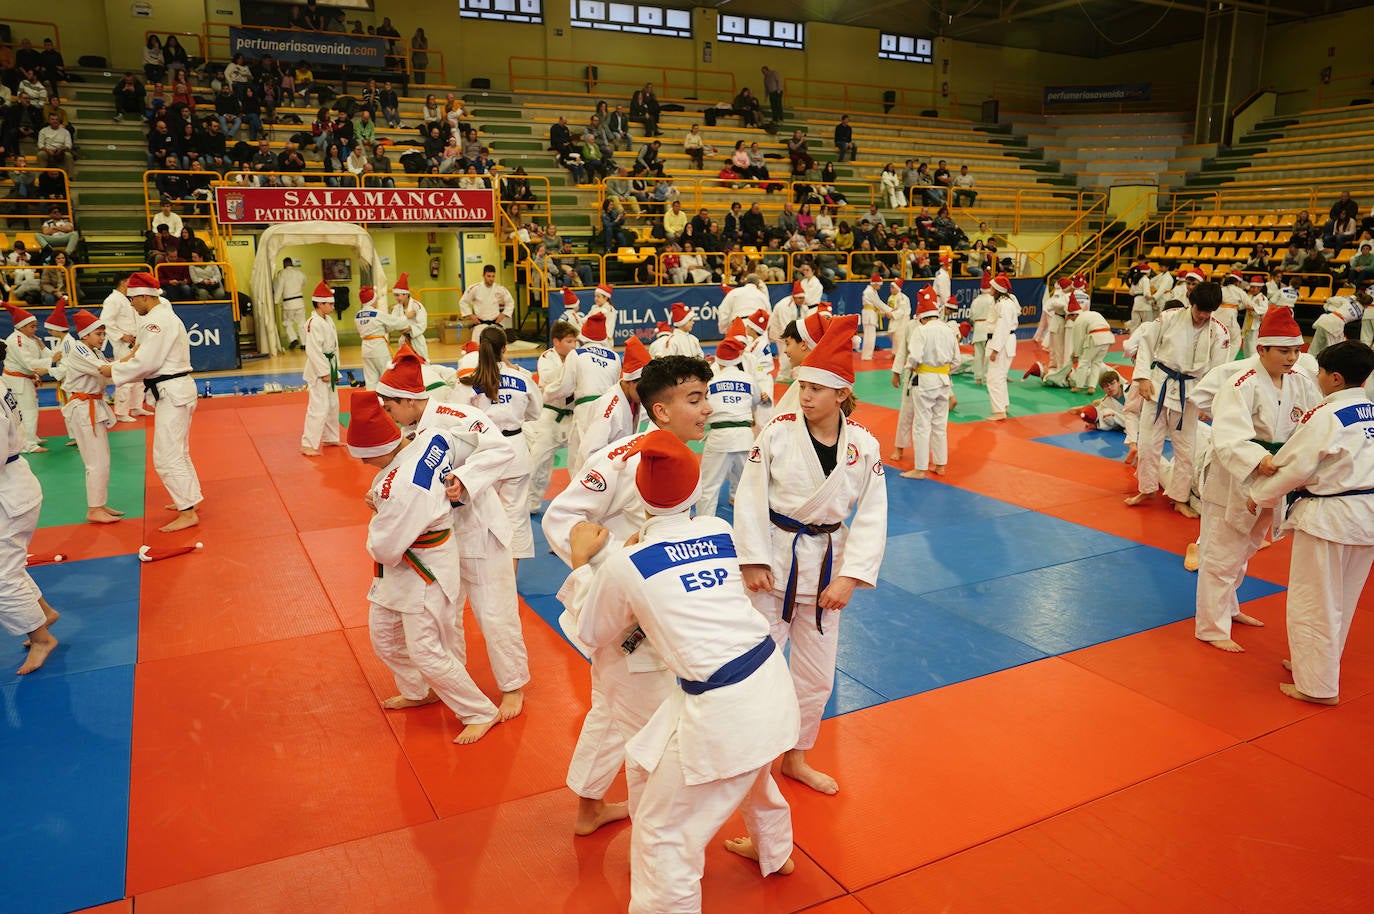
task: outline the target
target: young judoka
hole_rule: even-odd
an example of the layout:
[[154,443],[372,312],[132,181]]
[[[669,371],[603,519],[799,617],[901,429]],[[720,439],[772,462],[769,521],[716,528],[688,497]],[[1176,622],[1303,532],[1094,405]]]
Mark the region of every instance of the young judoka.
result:
[[[59,643],[48,629],[59,616],[45,601],[26,569],[28,547],[37,528],[43,497],[42,488],[22,454],[25,434],[22,427],[17,398],[0,382],[0,454],[4,455],[0,468],[0,624],[10,635],[25,636],[29,654],[16,672],[25,675],[39,669]],[[6,357],[7,343],[0,340],[0,361]]]
[[378,471],[366,495],[374,514],[369,523],[366,547],[375,564],[375,575],[369,591],[369,631],[374,651],[393,673],[399,693],[381,703],[390,711],[443,702],[465,726],[453,741],[461,745],[475,742],[500,720],[496,706],[482,694],[466,670],[459,549],[452,528],[452,512],[444,481],[453,471],[454,445],[441,430],[421,430],[412,441],[405,438],[396,423],[384,412],[376,393],[365,389],[352,391],[347,440],[350,453]]
[[161,532],[172,532],[198,525],[197,507],[203,499],[198,476],[191,458],[189,439],[191,422],[197,405],[196,384],[191,374],[190,343],[185,326],[162,293],[157,279],[148,273],[135,273],[130,277],[128,296],[141,321],[137,345],[130,355],[117,362],[100,365],[100,371],[117,385],[141,380],[146,394],[155,400],[153,466],[172,500],[171,509],[177,512],[177,518],[160,528]]
[[107,381],[99,368],[108,361],[103,354],[106,337],[104,324],[88,311],[82,310],[73,315],[76,333],[65,338],[61,344],[64,373],[62,384],[68,398],[61,411],[68,433],[77,444],[85,469],[85,484],[88,509],[85,517],[89,523],[106,524],[118,522],[124,513],[108,507],[108,486],[111,460],[107,433],[116,422],[113,411],[105,399]]
[[1374,299],[1367,290],[1356,293],[1355,298],[1362,308],[1362,315],[1360,331],[1360,341],[1368,345],[1374,345]]
[[768,337],[770,313],[767,309],[761,308],[741,319],[746,330],[744,363],[747,373],[754,378],[762,397],[760,409],[756,411],[756,419],[765,415],[765,410],[772,405],[773,395],[773,372],[775,360],[769,348],[771,342]]
[[1231,359],[1230,339],[1225,327],[1212,316],[1221,302],[1221,289],[1215,282],[1197,283],[1189,294],[1190,308],[1167,310],[1140,338],[1134,366],[1132,386],[1140,391],[1143,402],[1138,438],[1137,493],[1124,501],[1129,506],[1138,506],[1150,500],[1159,490],[1159,468],[1165,438],[1173,441],[1173,469],[1166,491],[1176,512],[1192,519],[1199,515],[1189,504],[1194,467],[1194,449],[1198,409],[1188,398],[1188,388],[1216,366]]
[[1052,375],[1061,370],[1070,359],[1071,349],[1067,316],[1069,303],[1073,297],[1073,279],[1069,276],[1062,276],[1057,280],[1056,285],[1044,301],[1044,308],[1049,314],[1046,337],[1046,348],[1049,354],[1049,360],[1046,375]]
[[1233,622],[1256,626],[1263,623],[1240,611],[1236,593],[1248,563],[1274,525],[1273,512],[1251,513],[1247,508],[1246,484],[1274,473],[1273,455],[1292,433],[1303,415],[1318,404],[1321,396],[1313,382],[1292,370],[1303,344],[1302,334],[1289,309],[1277,309],[1263,321],[1259,338],[1258,365],[1221,384],[1212,404],[1212,459],[1202,487],[1202,523],[1199,573],[1196,600],[1195,634],[1198,639],[1227,652],[1244,650],[1231,636]]
[[418,433],[443,431],[452,445],[449,499],[453,504],[452,524],[459,548],[461,585],[485,639],[492,671],[503,697],[499,709],[501,721],[516,717],[523,708],[523,689],[530,679],[526,647],[523,640],[511,546],[513,532],[497,491],[503,478],[521,472],[515,465],[515,451],[489,416],[472,407],[439,403],[430,398],[424,383],[419,356],[403,343],[392,366],[380,377],[376,393],[385,411],[403,428],[415,427]]
[[1075,302],[1078,312],[1074,327],[1073,353],[1076,366],[1070,378],[1071,392],[1096,393],[1106,356],[1114,339],[1114,333],[1106,318],[1100,313],[1091,309],[1087,294],[1075,292]]
[[614,347],[615,339],[615,333],[618,316],[618,312],[613,303],[612,298],[613,289],[610,285],[603,283],[597,286],[593,293],[593,303],[587,315],[601,314],[605,322],[607,344]]
[[1173,295],[1176,280],[1172,272],[1176,265],[1165,262],[1161,264],[1160,272],[1150,280],[1150,303],[1154,314],[1158,316],[1168,307],[1166,303]]
[[3,361],[3,376],[7,386],[13,394],[17,403],[16,410],[21,417],[24,440],[22,451],[26,453],[46,453],[47,449],[37,433],[38,411],[37,387],[42,376],[50,372],[55,358],[61,359],[58,353],[47,348],[37,336],[38,324],[35,316],[23,308],[9,302],[4,303],[11,317],[14,329],[6,340],[7,352]]
[[715,515],[720,491],[723,483],[728,480],[732,497],[736,496],[743,466],[754,440],[754,415],[763,398],[755,378],[743,366],[745,351],[743,343],[734,337],[728,337],[717,346],[715,353],[715,374],[707,387],[712,414],[701,460],[701,496],[696,505],[697,517]]
[[341,444],[337,390],[339,374],[338,365],[338,339],[334,321],[329,317],[334,311],[334,294],[326,282],[320,281],[312,295],[313,314],[305,323],[303,334],[306,361],[302,374],[308,394],[307,410],[301,444],[301,454],[312,457],[321,455],[321,446],[337,446]]
[[[793,365],[800,365],[805,358],[820,342],[833,322],[833,317],[829,311],[819,309],[806,318],[789,324],[782,334],[781,348]],[[786,389],[783,394],[777,401],[776,412],[797,412],[800,408],[800,388],[794,384]]]
[[359,304],[354,313],[354,323],[361,342],[361,354],[365,389],[374,390],[379,377],[386,369],[390,359],[389,334],[404,329],[408,326],[406,321],[398,318],[388,311],[378,307],[375,290],[370,286],[363,286],[359,292]]
[[666,321],[660,321],[656,323],[654,336],[647,348],[651,358],[657,358],[666,355],[668,344],[672,334],[672,326]]
[[815,311],[815,306],[807,304],[807,292],[800,280],[794,282],[790,296],[786,297],[773,304],[769,322],[769,337],[778,347],[778,382],[790,382],[792,378],[792,365],[782,341],[783,331],[793,322],[803,320]]
[[580,312],[580,304],[576,293],[570,287],[562,290],[562,297],[563,311],[557,320],[569,324],[576,328],[580,328],[585,316]]
[[[1092,428],[1099,430],[1126,430],[1131,420],[1126,411],[1126,391],[1119,374],[1113,370],[1107,370],[1101,373],[1099,381],[1104,395],[1086,406],[1071,407],[1068,412],[1080,417]],[[1134,421],[1139,421],[1137,415]]]
[[648,350],[636,337],[627,337],[619,383],[600,396],[592,405],[593,419],[580,437],[580,452],[573,458],[570,454],[569,467],[581,467],[589,455],[622,438],[635,434],[644,418],[637,390],[638,381],[644,368],[650,361]]
[[705,358],[699,339],[692,333],[698,312],[681,302],[674,302],[671,306],[671,316],[672,330],[665,349],[664,355],[675,355],[693,358]]
[[863,292],[861,318],[862,338],[861,357],[862,361],[871,361],[875,353],[877,329],[881,318],[892,318],[892,310],[882,298],[879,293],[883,281],[881,276],[874,272]]
[[1016,352],[1016,332],[1020,315],[1020,303],[1011,291],[1011,280],[1004,274],[998,274],[991,282],[989,287],[994,299],[986,348],[988,363],[986,378],[991,411],[989,418],[995,421],[1006,420],[1009,403],[1007,388],[1007,376]]
[[551,329],[551,347],[539,356],[536,366],[543,407],[537,420],[526,425],[525,430],[531,462],[530,489],[527,507],[530,514],[538,513],[549,484],[557,450],[567,444],[572,423],[574,396],[572,392],[560,390],[566,360],[576,347],[579,329],[571,323],[559,321]]
[[718,329],[723,335],[735,318],[743,319],[761,309],[767,312],[771,305],[766,287],[761,279],[751,274],[737,287],[721,286],[725,294],[717,313]]
[[1233,270],[1222,278],[1222,303],[1216,315],[1217,319],[1227,328],[1230,337],[1232,358],[1237,358],[1242,349],[1241,314],[1246,308],[1247,293],[1248,286],[1244,276],[1238,271]]
[[903,391],[904,398],[912,401],[913,423],[912,437],[914,468],[901,474],[904,478],[925,479],[929,469],[938,475],[944,474],[948,458],[947,425],[952,385],[949,374],[962,360],[957,336],[947,323],[939,319],[941,311],[932,286],[925,286],[918,293],[916,325],[909,329],[905,348],[905,365],[910,379]]
[[[587,836],[603,825],[625,818],[631,812],[625,803],[606,803],[605,795],[625,761],[625,745],[643,726],[674,687],[673,678],[651,642],[627,631],[619,644],[603,645],[594,651],[584,645],[579,646],[591,661],[591,702],[569,765],[566,784],[579,797],[574,833]],[[611,543],[620,545],[638,532],[646,516],[644,504],[632,481],[639,457],[628,453],[633,437],[616,442],[592,455],[570,485],[549,504],[541,525],[551,549],[571,567],[571,533],[583,521],[611,529]],[[644,409],[657,428],[668,431],[683,441],[702,440],[711,410],[708,393],[711,370],[706,361],[679,357],[653,359],[642,373],[637,389]],[[626,772],[632,802],[637,800],[642,779],[633,767]]]
[[981,386],[986,383],[987,365],[987,342],[990,330],[990,320],[994,304],[994,298],[990,291],[992,275],[986,272],[980,277],[980,291],[973,299],[970,305],[970,315],[971,329],[970,338],[973,349],[972,369],[975,384]]
[[581,436],[594,419],[593,404],[604,393],[617,383],[621,369],[621,359],[608,342],[605,314],[595,311],[587,317],[579,331],[580,344],[564,361],[562,379],[557,390],[551,392],[555,402],[567,394],[573,395],[573,414],[568,443],[569,471],[575,473],[578,468],[573,460],[583,452],[580,443]]
[[658,429],[639,438],[628,449],[638,459],[633,482],[648,514],[634,546],[606,545],[611,531],[586,523],[573,533],[573,574],[560,592],[578,639],[590,646],[617,648],[628,629],[642,630],[657,646],[678,683],[626,747],[628,766],[644,784],[633,815],[631,855],[631,914],[701,911],[701,875],[708,842],[738,808],[750,837],[726,842],[727,849],[757,861],[762,875],[791,873],[792,832],[790,809],[770,773],[772,758],[795,743],[799,727],[797,704],[782,656],[745,591],[730,526],[718,517],[691,517],[690,510],[700,491],[695,455],[673,434]]
[[1130,286],[1128,292],[1132,297],[1132,308],[1128,328],[1132,331],[1142,324],[1153,320],[1155,316],[1152,297],[1151,268],[1147,261],[1142,261],[1134,267],[1135,279]]
[[[99,317],[104,326],[115,360],[122,359],[130,353],[136,341],[139,319],[127,297],[128,276],[121,276],[103,302]],[[143,409],[143,389],[141,384],[135,382],[117,387],[114,396],[114,411],[117,421],[131,423],[136,421],[135,417],[152,415],[151,411]]]
[[812,767],[805,756],[815,743],[822,713],[833,686],[841,610],[847,606],[855,588],[875,586],[886,542],[887,503],[879,443],[868,431],[852,420],[854,371],[850,341],[857,324],[856,315],[837,317],[795,372],[800,390],[800,411],[781,411],[760,434],[746,464],[734,512],[741,565],[756,608],[767,618],[780,647],[792,640],[791,668],[801,711],[801,732],[795,745],[783,755],[782,772],[824,794],[836,794],[839,788],[835,778]]
[[427,310],[422,302],[412,296],[409,286],[407,273],[402,273],[393,287],[392,292],[395,303],[392,309],[392,315],[399,323],[403,341],[408,342],[411,347],[422,360],[428,362],[428,352],[425,334],[427,327]]
[[1346,339],[1347,324],[1362,320],[1363,308],[1351,298],[1346,296],[1332,296],[1323,303],[1324,312],[1312,323],[1313,335],[1308,351],[1315,359],[1326,347]]
[[910,297],[903,292],[903,279],[895,278],[889,284],[889,294],[886,303],[890,312],[888,329],[891,343],[894,353],[900,340],[905,334],[909,326],[912,315],[912,305]]
[[1287,498],[1294,498],[1284,525],[1294,533],[1287,598],[1287,635],[1294,683],[1280,683],[1280,690],[1291,698],[1329,705],[1338,704],[1340,661],[1356,607],[1374,562],[1374,452],[1368,444],[1374,437],[1374,408],[1363,388],[1374,366],[1374,353],[1363,343],[1348,340],[1329,347],[1318,357],[1321,403],[1305,415],[1285,445],[1272,459],[1273,473],[1252,483],[1249,504],[1255,512],[1277,509]]

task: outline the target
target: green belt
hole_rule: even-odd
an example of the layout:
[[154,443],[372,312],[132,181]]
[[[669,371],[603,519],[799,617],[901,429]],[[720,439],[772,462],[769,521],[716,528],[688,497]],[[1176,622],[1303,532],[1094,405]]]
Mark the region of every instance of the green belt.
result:
[[427,384],[424,391],[430,391],[448,386],[443,380]]
[[569,409],[564,409],[545,403],[542,408],[554,411],[557,415],[556,422],[560,422],[569,416],[573,415],[573,410]]
[[710,430],[736,428],[748,428],[753,426],[753,421],[728,421],[730,422],[711,423],[708,427]]
[[581,405],[592,402],[598,399],[600,395],[593,395],[579,398],[574,401],[574,406]]
[[1271,454],[1276,454],[1283,446],[1284,442],[1270,442],[1257,439],[1249,439],[1254,443],[1258,444]]
[[337,389],[339,377],[339,369],[338,364],[337,353],[325,353],[329,366],[330,389],[332,391]]

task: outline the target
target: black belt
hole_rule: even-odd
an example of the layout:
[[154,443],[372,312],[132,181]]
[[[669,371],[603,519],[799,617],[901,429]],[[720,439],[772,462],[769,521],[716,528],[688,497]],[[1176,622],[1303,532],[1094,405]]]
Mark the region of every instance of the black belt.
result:
[[1289,495],[1290,504],[1304,498],[1329,498],[1364,495],[1374,495],[1374,487],[1331,493],[1314,493],[1304,489],[1296,490]]
[[776,646],[772,636],[766,636],[759,644],[732,660],[723,665],[704,681],[678,680],[680,686],[686,694],[695,695],[744,681],[764,663],[774,652]]
[[522,430],[517,428],[513,430],[501,430],[501,434],[506,437],[512,437],[517,436],[522,434]]
[[783,621],[791,622],[796,598],[797,583],[796,550],[801,535],[819,536],[824,534],[826,541],[826,550],[816,593],[817,600],[816,619],[818,631],[824,633],[821,626],[822,610],[819,605],[819,596],[830,583],[833,563],[833,547],[830,535],[843,526],[839,522],[827,524],[805,524],[770,509],[769,516],[773,524],[787,532],[795,533],[792,548],[792,561],[785,593],[782,616]]
[[476,322],[480,325],[492,325],[501,326],[501,321],[498,319],[491,320],[479,319]]
[[285,297],[282,301],[303,300],[303,296]]
[[145,393],[151,392],[155,401],[161,400],[157,385],[163,382],[191,375],[190,370],[172,374],[162,375],[144,379],[143,384],[145,389]]
[[710,423],[708,427],[710,430],[736,428],[751,428],[754,423],[750,420],[744,421],[728,421],[724,422]]
[[5,462],[7,465],[14,462],[18,460],[20,456],[18,453],[13,455],[9,456]]

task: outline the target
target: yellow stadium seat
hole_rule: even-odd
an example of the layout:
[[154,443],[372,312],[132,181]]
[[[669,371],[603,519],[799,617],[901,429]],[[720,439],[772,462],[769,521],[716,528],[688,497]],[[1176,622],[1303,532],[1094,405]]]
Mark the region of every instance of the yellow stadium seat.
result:
[[1276,234],[1272,231],[1265,231],[1260,233],[1257,239],[1257,243],[1271,244],[1276,241]]
[[1281,216],[1277,224],[1280,227],[1290,227],[1296,222],[1296,214],[1288,213]]
[[1311,290],[1310,297],[1312,301],[1320,303],[1326,301],[1332,294],[1330,287],[1316,287]]
[[1218,257],[1217,251],[1216,247],[1208,246],[1200,249],[1196,255],[1199,259],[1206,260],[1212,260]]
[[1232,247],[1223,247],[1217,252],[1216,257],[1220,260],[1225,261],[1229,263],[1237,259],[1236,249]]
[[1165,247],[1161,245],[1156,245],[1147,254],[1148,259],[1152,261],[1157,260],[1165,256]]
[[1182,230],[1175,230],[1169,239],[1169,243],[1183,244],[1186,240],[1186,232]]
[[1345,248],[1330,261],[1335,264],[1341,264],[1346,263],[1350,260],[1354,253],[1354,251],[1350,248]]
[[1237,228],[1242,225],[1242,217],[1238,215],[1228,216],[1225,222],[1225,226],[1229,228],[1233,227]]
[[1125,291],[1125,286],[1121,279],[1117,277],[1112,277],[1107,283],[1104,290],[1114,292],[1121,291]]
[[1242,219],[1242,228],[1255,228],[1259,223],[1259,217],[1255,214],[1248,214]]
[[1208,217],[1200,215],[1194,218],[1190,227],[1197,228],[1205,228],[1208,223]]
[[1226,231],[1221,234],[1220,241],[1221,244],[1233,244],[1237,242],[1237,233],[1234,231]]
[[1340,296],[1353,296],[1357,290],[1352,286],[1343,286],[1335,293]]
[[1260,227],[1272,227],[1278,225],[1278,217],[1274,214],[1270,213],[1263,216],[1260,222]]
[[1305,286],[1299,288],[1299,300],[1304,301],[1309,301],[1311,298],[1311,288]]
[[6,233],[0,231],[0,250],[8,250],[10,246],[8,237]]
[[1208,221],[1208,226],[1211,228],[1221,228],[1225,226],[1226,222],[1226,217],[1219,215],[1211,217]]
[[1199,257],[1199,249],[1193,245],[1184,249],[1181,255],[1184,258],[1191,259],[1195,259]]
[[1177,259],[1183,256],[1181,247],[1172,246],[1174,247],[1169,247],[1163,256],[1167,259]]
[[1184,241],[1186,243],[1196,244],[1202,242],[1204,238],[1204,233],[1200,231],[1190,231]]
[[1204,244],[1210,244],[1215,245],[1219,240],[1219,233],[1215,231],[1207,231],[1200,240]]
[[1252,245],[1256,243],[1256,233],[1253,231],[1244,231],[1239,235],[1238,244],[1245,245]]

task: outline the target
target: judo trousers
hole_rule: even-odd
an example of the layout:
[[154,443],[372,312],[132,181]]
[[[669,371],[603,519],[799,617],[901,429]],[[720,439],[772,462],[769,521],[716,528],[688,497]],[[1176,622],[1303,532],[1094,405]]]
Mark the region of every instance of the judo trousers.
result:
[[479,558],[464,554],[460,560],[462,585],[486,644],[492,671],[498,687],[503,693],[521,689],[530,680],[527,655],[519,615],[515,576],[510,550],[488,532],[485,556]]
[[[114,393],[113,402],[113,407],[116,417],[130,417],[133,410],[144,409],[144,388],[141,381],[136,381],[117,386]],[[133,347],[120,340],[110,340],[115,360],[121,360],[133,351]]]
[[38,601],[42,593],[26,570],[27,550],[36,529],[42,505],[38,505],[26,512],[11,517],[0,509],[0,625],[11,635],[26,635],[42,627],[47,621]]
[[732,497],[737,490],[748,451],[721,451],[705,450],[701,458],[700,473],[702,489],[695,511],[696,517],[707,517],[715,515],[721,487],[728,478]]
[[1287,605],[1287,632],[1295,686],[1304,694],[1318,698],[1333,698],[1339,695],[1340,661],[1358,600],[1374,563],[1374,546],[1344,545],[1316,537],[1298,529],[1294,534]]
[[1007,376],[1010,369],[1011,359],[1005,352],[997,353],[997,359],[989,361],[987,366],[986,381],[991,410],[995,413],[1006,413],[1009,405],[1009,398],[1007,386]]
[[[644,725],[677,685],[673,674],[665,669],[640,672],[630,671],[627,657],[615,650],[596,655],[591,665],[591,706],[584,720],[567,774],[566,784],[578,797],[602,800],[626,760],[625,745]],[[644,772],[636,766],[627,766],[627,781],[634,807],[643,786]]]
[[919,471],[928,471],[932,461],[937,466],[944,466],[948,461],[948,449],[947,428],[951,387],[908,387],[906,399],[911,399],[914,416],[912,438],[914,468]]
[[973,343],[973,363],[972,368],[975,382],[980,384],[984,382],[986,378],[988,366],[986,346],[986,341],[982,341]]
[[172,500],[173,505],[179,512],[195,507],[203,498],[197,473],[191,459],[189,443],[189,430],[197,402],[193,400],[184,406],[175,406],[165,394],[156,404],[153,449],[154,468]]
[[[1165,490],[1168,497],[1177,502],[1188,502],[1190,495],[1194,470],[1194,455],[1198,409],[1190,401],[1183,412],[1166,407],[1156,419],[1156,406],[1154,402],[1142,402],[1137,441],[1138,451],[1137,475],[1139,493],[1155,492],[1161,487],[1159,470],[1165,438],[1173,442],[1173,470]],[[1171,383],[1169,393],[1177,400],[1176,390]],[[1177,428],[1181,416],[1182,428]]]
[[386,369],[390,359],[390,350],[386,340],[380,338],[373,340],[363,340],[361,344],[361,354],[365,388],[371,390],[375,389],[381,375]]
[[73,400],[74,406],[63,408],[64,423],[71,438],[76,441],[85,469],[86,500],[89,508],[101,507],[107,504],[111,460],[107,429],[104,423],[97,421],[93,426],[89,418],[89,408],[85,402]]
[[557,421],[557,414],[548,409],[541,409],[541,416],[536,420],[525,424],[524,429],[530,454],[531,470],[527,505],[528,513],[537,513],[540,509],[543,497],[549,486],[556,452],[568,443],[572,417],[566,417],[561,421]]
[[465,651],[459,606],[448,599],[436,584],[426,587],[424,611],[416,613],[400,613],[375,603],[370,605],[369,630],[373,649],[393,674],[399,693],[408,700],[423,700],[431,689],[463,724],[490,723],[498,717],[497,708],[478,688],[465,668]]
[[[533,558],[534,554],[533,538],[528,503],[531,497],[531,475],[527,473],[517,477],[504,478],[498,483],[497,494],[511,526],[512,534],[508,550],[513,559]],[[526,437],[522,434],[509,436],[507,440],[517,452],[517,457],[514,465],[529,467]]]
[[307,383],[308,401],[304,429],[301,441],[302,448],[318,450],[324,444],[334,444],[340,442],[340,426],[337,394],[331,387],[328,380],[314,379]]
[[1244,532],[1226,523],[1224,506],[1204,502],[1201,521],[1200,552],[1196,600],[1195,636],[1202,641],[1229,640],[1232,635],[1232,620],[1240,611],[1236,592],[1244,577],[1248,561],[1258,550],[1271,524],[1271,516],[1266,511]]
[[283,307],[281,312],[284,335],[288,344],[292,342],[300,342],[304,346],[304,327],[306,320],[305,305],[298,303],[295,307]]
[[5,383],[13,393],[18,403],[24,439],[22,452],[32,452],[41,445],[37,430],[39,410],[36,383],[30,379],[5,375]]
[[[800,711],[800,732],[795,749],[808,750],[814,746],[823,712],[832,691],[834,682],[841,611],[822,610],[823,633],[816,626],[816,596],[797,596],[791,621],[782,621],[783,594],[779,592],[751,592],[750,597],[755,607],[770,623],[772,635],[779,649],[785,648],[790,640],[792,645],[789,663]],[[815,569],[799,569],[799,580],[815,580]]]

